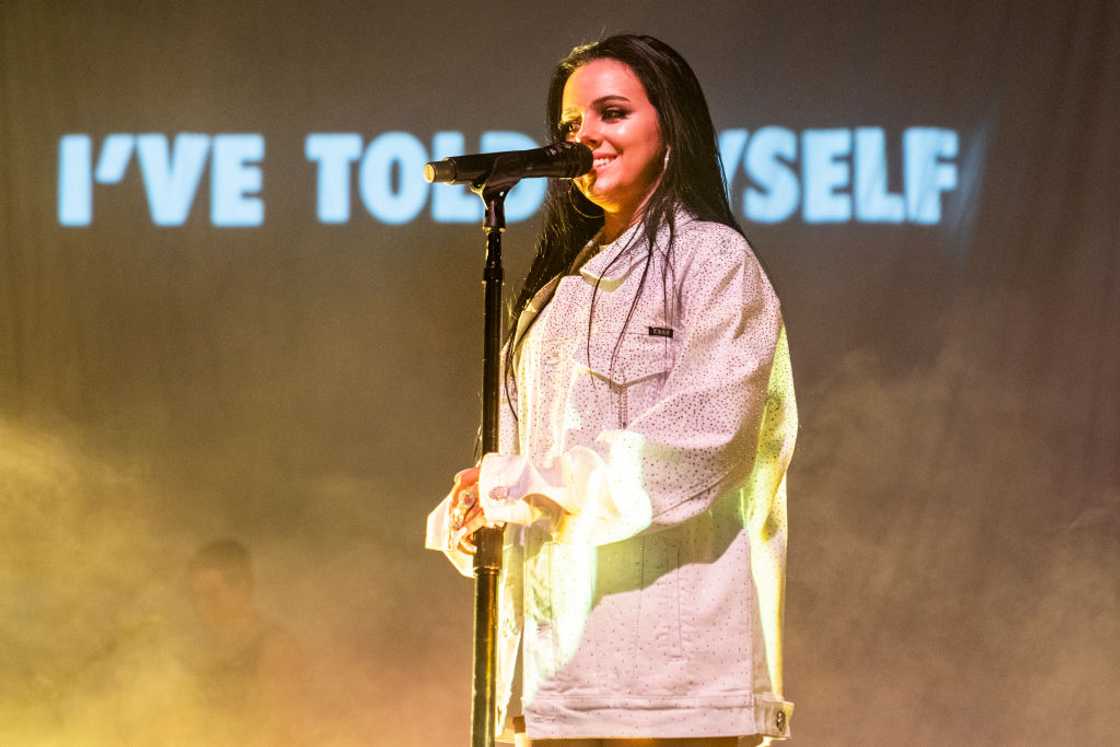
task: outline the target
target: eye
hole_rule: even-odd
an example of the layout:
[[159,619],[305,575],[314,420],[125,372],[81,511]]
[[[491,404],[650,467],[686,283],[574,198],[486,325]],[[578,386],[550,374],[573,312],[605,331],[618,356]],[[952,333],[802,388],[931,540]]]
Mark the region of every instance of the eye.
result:
[[613,121],[625,118],[628,113],[624,110],[619,108],[615,108],[608,108],[603,111],[602,116],[603,120],[608,121]]

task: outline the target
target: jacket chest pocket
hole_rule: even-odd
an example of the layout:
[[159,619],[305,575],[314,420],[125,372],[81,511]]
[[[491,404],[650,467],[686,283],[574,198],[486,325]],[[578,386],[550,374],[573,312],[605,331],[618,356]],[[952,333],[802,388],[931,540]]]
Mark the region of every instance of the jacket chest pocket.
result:
[[586,349],[579,351],[580,365],[591,386],[602,389],[606,397],[596,397],[601,404],[609,404],[617,413],[617,426],[623,428],[656,403],[672,363],[671,338],[634,332],[624,334],[622,340],[613,339],[592,343],[589,366]]

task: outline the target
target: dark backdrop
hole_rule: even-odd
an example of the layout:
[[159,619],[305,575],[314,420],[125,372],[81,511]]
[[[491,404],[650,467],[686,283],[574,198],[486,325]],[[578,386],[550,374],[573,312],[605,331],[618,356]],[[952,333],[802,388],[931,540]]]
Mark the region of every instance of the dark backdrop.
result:
[[[799,211],[776,223],[745,220],[743,194],[766,186],[737,165],[731,199],[781,294],[790,333],[803,424],[791,475],[786,674],[796,744],[1117,744],[1120,643],[1120,189],[1120,7],[1114,2],[947,2],[923,11],[898,3],[631,3],[612,6],[237,2],[149,3],[0,1],[0,742],[31,745],[139,743],[184,727],[175,718],[184,566],[197,545],[218,536],[237,536],[254,550],[261,608],[298,638],[309,661],[319,744],[463,744],[469,696],[470,583],[422,546],[423,518],[470,459],[478,416],[481,234],[474,225],[434,223],[429,207],[399,226],[378,220],[360,202],[353,177],[349,221],[329,225],[316,219],[315,167],[303,154],[308,133],[412,133],[426,148],[437,131],[461,131],[470,150],[485,131],[515,130],[543,142],[544,95],[552,65],[575,43],[625,29],[658,35],[683,52],[704,84],[718,129],[884,130],[888,190],[903,191],[903,133],[918,126],[956,132],[955,185],[941,193],[936,223],[808,222]],[[60,225],[60,144],[64,135],[89,135],[94,163],[111,133],[255,133],[263,137],[261,225],[233,229],[210,222],[209,168],[183,225],[154,225],[134,156],[118,184],[95,184],[89,225]],[[506,273],[515,288],[528,266],[537,216],[507,230]]]

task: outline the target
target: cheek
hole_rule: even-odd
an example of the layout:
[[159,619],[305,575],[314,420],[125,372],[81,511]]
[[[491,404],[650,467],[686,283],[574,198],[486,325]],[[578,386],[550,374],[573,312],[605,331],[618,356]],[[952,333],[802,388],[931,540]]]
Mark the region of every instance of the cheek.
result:
[[656,179],[660,172],[660,163],[658,159],[658,149],[655,145],[642,150],[641,157],[631,162],[628,169],[628,175],[630,180],[639,184],[644,187]]
[[630,166],[644,174],[656,170],[658,154],[661,150],[661,142],[657,127],[644,126],[630,131],[628,139],[630,143],[629,149],[633,159]]

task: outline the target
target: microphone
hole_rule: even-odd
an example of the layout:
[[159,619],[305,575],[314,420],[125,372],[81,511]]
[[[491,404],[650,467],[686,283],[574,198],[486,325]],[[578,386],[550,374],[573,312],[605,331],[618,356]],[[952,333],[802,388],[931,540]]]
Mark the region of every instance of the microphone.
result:
[[497,180],[514,182],[522,178],[535,177],[572,178],[585,174],[593,167],[593,155],[590,148],[582,144],[570,142],[561,142],[537,149],[457,156],[427,163],[424,170],[425,179],[429,182],[478,184]]

